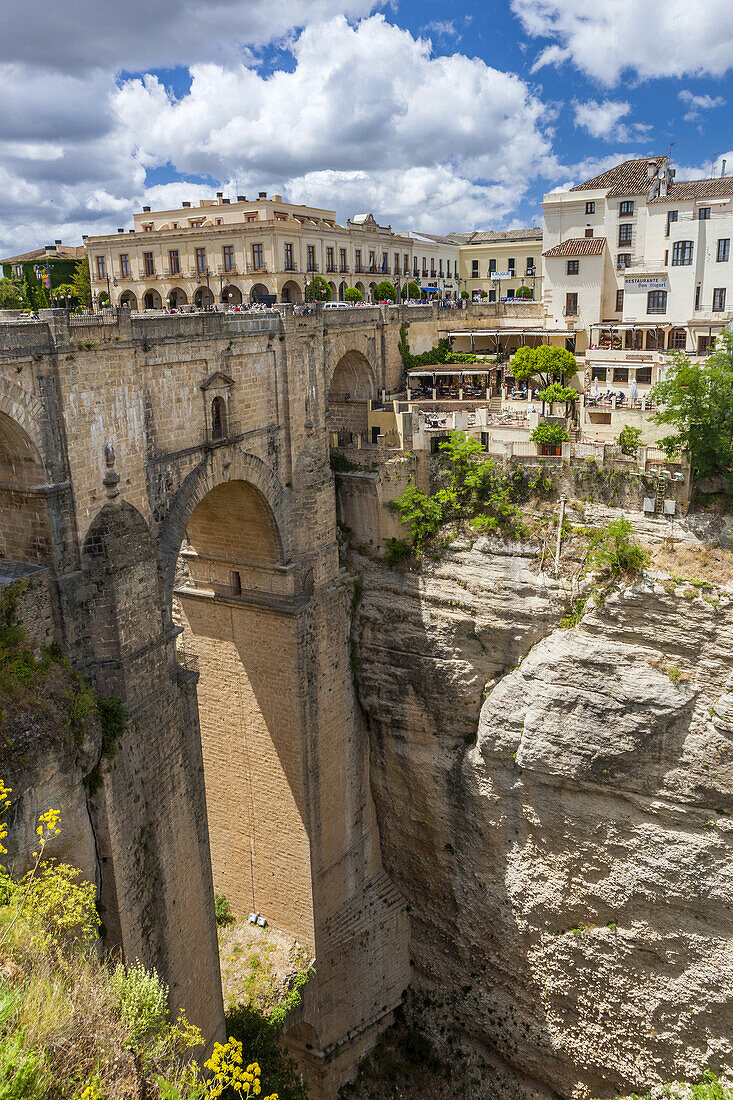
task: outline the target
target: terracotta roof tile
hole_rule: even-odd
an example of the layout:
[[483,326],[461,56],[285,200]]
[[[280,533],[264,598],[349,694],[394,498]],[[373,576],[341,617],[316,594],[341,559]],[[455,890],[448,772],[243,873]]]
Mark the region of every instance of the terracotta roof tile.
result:
[[572,188],[571,191],[595,190],[608,190],[608,197],[645,194],[649,189],[651,184],[648,174],[648,164],[653,164],[656,172],[659,166],[667,162],[667,156],[642,158],[626,161],[591,179]]
[[543,256],[547,258],[593,256],[602,254],[606,245],[606,237],[595,237],[591,238],[568,239],[544,252]]
[[0,264],[19,263],[44,259],[47,257],[50,259],[82,259],[85,255],[85,250],[84,246],[72,246],[58,245],[55,249],[48,251],[44,248],[36,249],[26,253],[10,257],[0,260]]
[[453,233],[449,236],[455,243],[466,244],[477,244],[533,240],[542,241],[542,230],[539,226],[502,231],[476,231],[466,234]]
[[666,197],[657,197],[651,202],[670,202],[694,199],[707,197],[712,198],[718,198],[728,196],[733,196],[733,176],[727,176],[693,181],[686,181],[674,182],[668,189]]

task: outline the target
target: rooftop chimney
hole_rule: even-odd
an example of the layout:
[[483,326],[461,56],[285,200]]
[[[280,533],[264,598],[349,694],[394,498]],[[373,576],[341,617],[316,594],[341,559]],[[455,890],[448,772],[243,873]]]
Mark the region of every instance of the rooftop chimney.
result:
[[725,175],[727,160],[723,158],[722,162],[721,171],[721,177],[724,177]]
[[223,204],[230,204],[230,199],[228,198],[223,198],[222,201]]
[[237,202],[246,202],[246,196],[244,195],[237,195]]
[[182,207],[186,208],[190,208],[191,206],[191,202],[189,201],[183,201],[182,203]]
[[216,193],[217,199],[221,200],[223,197],[223,191],[222,193],[221,191]]
[[143,206],[143,212],[150,212],[151,209],[150,206]]
[[88,235],[84,234],[82,236],[82,240],[86,240],[88,237]]
[[267,198],[267,194],[265,191],[261,191],[258,195],[259,199],[265,199]]
[[120,233],[124,233],[124,229],[122,228],[118,228],[117,230],[118,234]]
[[56,250],[56,246],[55,244],[53,245],[46,245],[45,247],[45,251],[47,252]]
[[282,202],[282,196],[278,194],[274,194],[276,195],[273,195],[273,200],[277,202]]
[[[61,239],[57,239],[56,238],[55,243],[57,246],[62,244],[62,240]],[[725,164],[725,162],[722,163]]]

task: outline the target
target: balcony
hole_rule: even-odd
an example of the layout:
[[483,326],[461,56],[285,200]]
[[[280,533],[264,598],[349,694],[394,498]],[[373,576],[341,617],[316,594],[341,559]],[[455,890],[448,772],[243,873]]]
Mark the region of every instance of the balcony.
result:
[[578,317],[578,310],[577,306],[565,306],[563,310],[563,316],[570,317]]
[[363,268],[362,265],[357,263],[355,266],[354,271],[357,274],[361,274],[365,273]]
[[248,274],[257,273],[268,273],[268,267],[267,263],[263,261],[263,262],[259,264],[253,263],[248,263],[246,269]]
[[308,262],[306,269],[307,273],[319,273],[319,265],[315,262]]
[[228,267],[225,265],[220,265],[217,270],[217,274],[229,276],[235,276],[240,274],[239,268],[235,265]]
[[293,262],[285,264],[283,270],[290,273],[298,273],[298,268]]
[[326,273],[337,273],[337,269],[336,269],[335,265],[331,264],[326,266]]

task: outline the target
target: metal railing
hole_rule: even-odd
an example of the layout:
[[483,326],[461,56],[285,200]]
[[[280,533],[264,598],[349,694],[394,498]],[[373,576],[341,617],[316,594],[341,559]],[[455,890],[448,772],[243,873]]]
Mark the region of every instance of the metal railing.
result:
[[199,673],[200,669],[200,663],[198,654],[191,653],[182,648],[178,648],[176,652],[177,660],[179,669],[192,673]]
[[268,267],[267,263],[263,261],[261,264],[247,263],[246,267],[247,273],[268,273]]

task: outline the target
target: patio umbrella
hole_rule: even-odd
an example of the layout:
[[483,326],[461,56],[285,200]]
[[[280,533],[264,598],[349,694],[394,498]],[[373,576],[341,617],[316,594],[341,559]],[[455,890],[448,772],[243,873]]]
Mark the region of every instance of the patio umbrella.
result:
[[632,401],[637,400],[638,394],[636,378],[634,377],[632,380],[630,390],[630,397]]
[[594,380],[594,395],[597,397],[599,393],[599,381],[597,376]]

